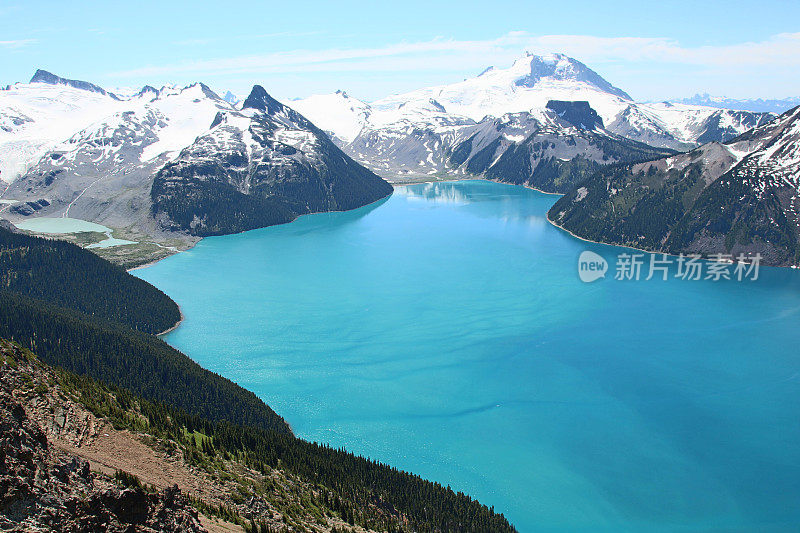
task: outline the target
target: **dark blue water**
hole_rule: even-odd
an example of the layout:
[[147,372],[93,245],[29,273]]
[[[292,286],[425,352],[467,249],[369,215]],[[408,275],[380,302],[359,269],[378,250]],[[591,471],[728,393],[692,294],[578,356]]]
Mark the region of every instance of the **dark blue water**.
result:
[[[180,304],[187,320],[165,339],[205,366],[254,391],[290,422],[298,436],[341,446],[465,491],[508,516],[521,531],[572,529],[645,530],[792,529],[800,522],[800,272],[762,267],[758,281],[615,281],[612,273],[620,248],[583,243],[547,223],[544,215],[556,198],[521,188],[480,181],[402,186],[389,200],[352,212],[306,216],[288,225],[203,240],[194,248],[136,273],[164,290]],[[577,256],[588,248],[606,257],[612,270],[607,278],[586,285],[577,278]]]

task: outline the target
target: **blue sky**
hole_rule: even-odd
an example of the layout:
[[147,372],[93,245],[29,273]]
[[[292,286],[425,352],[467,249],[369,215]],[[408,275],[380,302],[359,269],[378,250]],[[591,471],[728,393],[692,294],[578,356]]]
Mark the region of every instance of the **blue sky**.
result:
[[37,67],[63,76],[91,81],[110,88],[204,81],[216,89],[245,95],[256,82],[279,98],[297,97],[343,89],[365,101],[425,86],[452,82],[475,75],[489,65],[506,66],[525,51],[561,51],[582,61],[639,100],[653,100],[689,96],[699,91],[739,98],[800,96],[800,3],[795,0],[664,1],[650,5],[640,1],[545,2],[488,0],[477,2],[408,1],[385,3],[341,0],[334,2],[168,2],[65,2],[0,0],[0,85],[28,80]]

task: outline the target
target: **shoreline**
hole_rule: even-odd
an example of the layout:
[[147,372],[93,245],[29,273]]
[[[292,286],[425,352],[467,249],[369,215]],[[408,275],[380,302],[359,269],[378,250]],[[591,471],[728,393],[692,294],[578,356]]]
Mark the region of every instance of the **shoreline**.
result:
[[[467,181],[471,180],[488,182],[511,186],[521,187],[538,192],[543,194],[557,196],[563,196],[563,193],[548,192],[526,184],[518,184],[506,182],[500,180],[474,176],[464,176],[444,179],[424,178],[419,181],[397,182],[384,178],[394,189],[419,184],[430,183]],[[304,216],[329,213],[343,213],[366,207],[385,200],[391,196],[390,194],[372,202],[356,208],[344,210],[336,210],[312,212],[299,215],[290,221],[252,229],[239,232],[221,235],[214,235],[214,237],[232,235],[248,232],[291,223]],[[178,250],[163,257],[126,269],[129,273],[136,270],[148,268],[168,258],[191,249],[207,237],[199,237],[197,241],[193,243],[184,250]],[[597,244],[608,244],[602,242]]]
[[[130,273],[135,270],[144,269],[152,266],[163,260],[191,249],[198,243],[202,241],[205,237],[200,237],[197,241],[193,243],[185,250],[178,250],[164,257],[127,269],[126,272]],[[288,224],[297,220],[303,216],[328,213],[342,213],[366,207],[385,200],[393,194],[393,192],[381,198],[357,208],[347,210],[327,211],[323,211],[303,214],[296,217],[292,220],[284,223],[283,224]],[[179,321],[171,327],[166,330],[156,334],[158,338],[174,331],[182,325],[185,320],[185,316],[179,303],[175,302],[178,307],[180,315]],[[246,233],[248,231],[253,231],[270,227],[282,225],[282,224],[275,224],[275,225],[243,231],[238,233]],[[237,233],[228,234],[226,235],[233,235]],[[394,190],[394,184],[391,184]]]
[[178,308],[180,314],[180,318],[178,322],[171,327],[164,331],[159,333],[155,334],[155,336],[160,337],[169,333],[175,330],[183,323],[185,319],[185,315],[183,314],[181,306],[175,302]]
[[[231,235],[236,235],[253,231],[261,230],[267,228],[279,226],[292,223],[304,216],[331,213],[343,213],[352,211],[366,207],[385,200],[390,197],[392,193],[356,208],[348,209],[333,210],[304,213],[297,216],[289,221],[262,227],[254,228],[237,232],[218,235],[212,235],[204,237],[198,237],[197,241],[193,243],[184,250],[177,250],[165,256],[125,270],[129,272],[150,267],[165,259],[187,251],[191,249],[204,239],[208,237],[223,237]],[[396,184],[386,181],[394,188]]]
[[[198,243],[194,243],[185,250],[178,250],[158,259],[152,260],[142,264],[126,269],[128,273],[132,272],[136,270],[144,269],[152,266],[163,260],[183,252],[187,251],[195,246]],[[196,242],[200,242],[201,239]]]
[[[547,221],[556,228],[566,233],[576,239],[588,243],[621,248],[633,250],[650,254],[661,254],[670,257],[678,258],[680,255],[658,251],[648,250],[632,246],[603,242],[585,238],[578,235],[560,225],[552,220],[547,215],[546,217]],[[702,260],[711,260],[705,258],[701,257]]]
[[[629,245],[599,241],[594,240],[582,237],[565,228],[549,218],[549,216],[545,215],[546,220],[556,228],[566,233],[572,237],[583,242],[632,250],[649,254],[659,254],[673,258],[678,258],[682,255],[656,250],[650,250]],[[463,178],[445,179],[437,179],[399,184],[392,183],[393,186],[405,186],[420,183],[452,182],[468,180],[473,180],[484,181],[506,185],[521,187],[547,195],[564,196],[564,193],[549,192],[526,184],[516,184],[488,178],[484,177],[461,177]],[[783,268],[798,269],[800,266],[792,265],[781,265],[774,268]],[[701,255],[701,259],[705,261],[714,261],[714,259]],[[774,266],[772,265],[760,265],[763,266]]]
[[419,184],[430,183],[449,182],[468,181],[472,180],[477,181],[483,181],[505,185],[521,187],[538,192],[543,194],[557,196],[563,196],[564,193],[551,192],[543,190],[527,184],[519,184],[502,181],[498,179],[492,179],[484,177],[472,176],[465,176],[449,179],[429,179],[423,178],[418,181],[399,182],[395,182],[387,180],[394,187],[401,187]]
[[[556,228],[566,233],[576,239],[588,243],[627,249],[654,255],[657,254],[672,258],[680,258],[682,254],[676,254],[655,250],[649,250],[632,246],[597,241],[581,237],[563,227],[546,216],[547,221]],[[763,264],[759,264],[759,268],[764,267],[798,269],[798,267],[793,265],[788,265],[778,266]],[[713,259],[700,254],[700,260],[704,261],[717,262]],[[731,259],[730,264],[734,264],[738,262]],[[683,254],[683,257],[687,257],[689,254]]]

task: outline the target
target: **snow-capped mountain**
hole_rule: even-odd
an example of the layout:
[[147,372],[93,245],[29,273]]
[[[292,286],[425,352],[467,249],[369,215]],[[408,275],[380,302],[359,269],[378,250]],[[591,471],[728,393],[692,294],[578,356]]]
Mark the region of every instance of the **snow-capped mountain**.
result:
[[159,171],[152,188],[153,211],[162,223],[200,236],[232,233],[289,221],[304,213],[353,209],[387,196],[393,190],[389,184],[348,157],[319,129],[297,112],[273,99],[261,86],[255,86],[240,110],[219,111],[207,132],[182,151],[179,157]]
[[[83,106],[68,110],[52,120],[63,125],[78,125],[79,129],[62,142],[51,142],[41,148],[45,152],[32,164],[5,191],[3,197],[26,201],[45,199],[49,204],[42,210],[23,202],[9,209],[10,216],[30,216],[35,210],[41,215],[67,215],[119,228],[144,223],[149,219],[149,203],[147,199],[155,172],[199,135],[206,132],[217,113],[230,107],[205,85],[197,83],[184,88],[166,87],[159,90],[147,86],[129,100],[112,99],[105,94],[96,106]],[[85,125],[79,121],[86,109],[105,115]],[[61,85],[31,84],[34,95],[41,95]],[[88,90],[69,88],[86,94]]]
[[604,128],[602,119],[586,102],[549,101],[545,109],[534,112],[509,113],[497,118],[489,116],[478,122],[467,119],[458,120],[441,112],[434,116],[434,123],[400,121],[391,128],[366,129],[346,148],[362,163],[387,174],[412,177],[420,175],[481,176],[495,180],[528,186],[551,192],[563,192],[601,165],[655,158],[670,152],[615,135]]
[[109,92],[102,88],[94,84],[88,82],[63,78],[41,69],[38,69],[35,73],[30,81],[31,84],[36,83],[43,83],[53,85],[62,85],[86,91],[99,93],[117,100],[121,99],[116,94]]
[[370,106],[364,102],[349,96],[346,92],[339,90],[334,93],[325,95],[314,95],[304,99],[296,99],[288,102],[291,106],[306,117],[317,117],[316,125],[341,140],[350,143],[360,132],[367,123],[371,113]]
[[68,85],[35,82],[28,84],[16,84],[0,92],[0,179],[10,182],[26,171],[29,166],[39,160],[45,153],[77,132],[95,122],[114,113],[119,108],[120,102],[101,93],[73,87]]
[[401,179],[406,176],[428,175],[454,169],[447,162],[448,152],[455,148],[452,143],[460,138],[459,132],[487,120],[492,121],[509,114],[527,113],[533,119],[543,123],[550,101],[585,101],[601,117],[606,132],[656,147],[683,150],[711,140],[727,140],[770,119],[772,115],[722,110],[710,107],[667,103],[636,103],[627,93],[611,84],[581,62],[561,54],[538,56],[528,54],[514,62],[510,68],[502,69],[491,67],[476,77],[449,85],[427,88],[385,98],[370,104],[339,95],[314,96],[290,102],[314,122],[323,125],[352,156],[375,170]]
[[581,237],[605,242],[674,253],[729,254],[761,254],[769,265],[800,265],[800,106],[764,124],[724,144],[715,142],[705,144],[692,151],[648,162],[602,170],[572,190],[555,204],[548,215],[552,220]]
[[458,83],[393,96],[368,104],[341,91],[280,104],[258,87],[242,104],[229,94],[223,99],[204,85],[152,87],[113,93],[93,84],[38,71],[29,84],[17,84],[0,91],[0,176],[10,186],[0,195],[2,215],[15,221],[30,216],[69,216],[99,222],[132,235],[206,235],[240,230],[291,219],[301,213],[353,207],[376,200],[390,192],[387,184],[352,159],[374,171],[400,180],[434,175],[479,176],[562,193],[606,165],[654,159],[708,141],[724,141],[765,122],[771,115],[672,103],[638,103],[583,64],[559,53],[546,56],[525,55],[506,69],[490,68],[478,76]]
[[403,107],[434,101],[447,113],[468,117],[478,122],[487,116],[498,117],[508,113],[525,112],[534,109],[544,109],[549,100],[586,100],[607,121],[615,115],[622,103],[633,101],[624,91],[613,86],[581,62],[561,54],[542,56],[529,54],[516,60],[509,69],[490,67],[476,77],[449,85],[427,88],[386,98],[373,103],[373,109],[386,112],[401,111]]
[[[4,163],[3,175],[14,179],[1,196],[5,201],[0,207],[5,217],[15,221],[31,216],[70,216],[125,230],[126,235],[165,240],[177,231],[200,235],[253,228],[278,221],[285,222],[304,212],[347,209],[369,203],[392,192],[388,184],[344,155],[322,132],[300,114],[273,100],[259,87],[239,109],[199,82],[186,87],[165,86],[158,90],[148,85],[129,97],[114,96],[87,82],[63,82],[63,78],[38,72],[31,84],[18,84],[0,94],[0,159]],[[203,201],[188,208],[203,211],[199,222],[183,225],[177,205],[196,193],[188,184],[203,181]],[[239,163],[247,178],[238,183],[230,174]],[[269,204],[279,217],[260,216],[256,213]],[[240,194],[231,204],[219,200]],[[221,173],[212,177],[207,170],[212,167]],[[185,196],[169,195],[180,187]],[[219,222],[227,215],[234,221]]]
[[616,115],[608,127],[610,131],[638,141],[656,146],[682,150],[689,149],[703,143],[715,141],[724,142],[752,128],[765,123],[776,116],[769,113],[758,113],[668,102],[660,103],[631,103]]
[[155,118],[155,122],[148,127],[155,136],[142,140],[142,160],[147,161],[166,151],[175,153],[193,141],[195,137],[207,129],[218,109],[228,105],[203,84],[196,84],[183,88],[168,86],[159,90],[147,85],[131,97],[121,98],[91,83],[65,79],[38,69],[30,84],[16,84],[4,91],[0,91],[0,178],[10,183],[38,164],[45,163],[41,158],[49,152],[74,153],[81,141],[104,135],[103,131],[119,126],[121,120],[127,123],[136,122],[145,125]]

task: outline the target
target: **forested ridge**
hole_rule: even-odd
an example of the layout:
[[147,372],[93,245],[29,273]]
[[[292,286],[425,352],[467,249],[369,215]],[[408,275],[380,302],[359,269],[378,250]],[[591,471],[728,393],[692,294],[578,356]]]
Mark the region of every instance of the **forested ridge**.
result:
[[253,393],[218,375],[203,368],[188,357],[154,336],[140,332],[66,308],[5,291],[0,291],[0,336],[15,341],[37,353],[44,361],[79,374],[90,376],[104,383],[117,385],[149,400],[167,403],[211,420],[225,420],[286,433],[291,432],[286,422]]
[[83,313],[126,325],[137,330],[154,334],[167,330],[180,320],[180,311],[176,303],[160,290],[146,282],[129,274],[121,267],[112,264],[89,251],[67,242],[15,233],[0,227],[0,290],[12,292],[71,308]]
[[[464,168],[468,174],[506,183],[529,186],[550,193],[565,193],[614,161],[628,163],[648,160],[675,153],[671,150],[657,148],[625,138],[603,135],[590,131],[581,130],[580,135],[558,136],[542,131],[535,132],[522,141],[503,148],[502,137],[498,137],[472,155],[476,134],[453,148],[448,161],[453,165]],[[577,146],[583,146],[584,153],[589,154],[596,152],[602,154],[602,160],[581,153],[566,160],[558,156],[559,150],[568,150]]]

